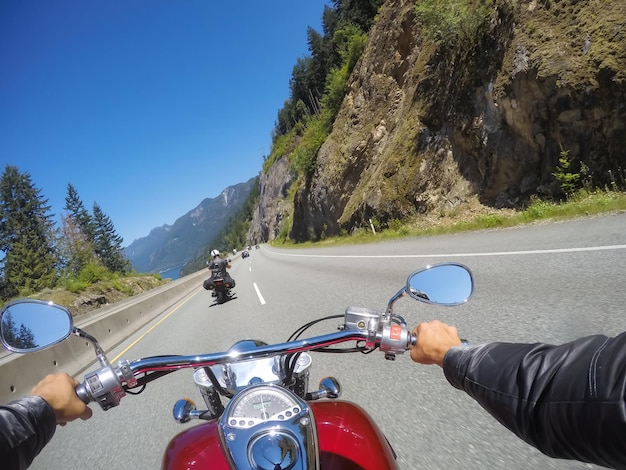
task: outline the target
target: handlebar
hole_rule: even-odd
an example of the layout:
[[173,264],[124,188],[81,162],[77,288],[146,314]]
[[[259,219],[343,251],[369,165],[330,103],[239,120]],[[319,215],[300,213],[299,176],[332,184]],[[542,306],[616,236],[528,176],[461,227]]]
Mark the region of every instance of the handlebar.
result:
[[206,367],[218,364],[223,364],[322,349],[337,344],[349,341],[365,341],[365,349],[372,350],[378,348],[385,353],[386,359],[395,359],[396,354],[402,354],[414,345],[416,338],[412,335],[401,317],[384,313],[375,313],[366,309],[355,309],[347,308],[346,313],[346,321],[341,331],[314,337],[269,345],[265,345],[241,352],[231,351],[189,356],[177,355],[148,357],[130,362],[120,361],[116,367],[105,361],[101,361],[102,368],[85,375],[85,381],[76,387],[76,394],[86,404],[96,400],[104,410],[118,405],[120,400],[128,390],[180,369],[189,368]]
[[83,382],[82,384],[78,384],[75,388],[75,392],[78,397],[83,403],[88,404],[92,401],[93,401],[90,397],[89,393],[86,388]]
[[130,363],[130,368],[134,375],[155,371],[172,371],[185,368],[196,367],[202,367],[238,361],[249,360],[313,350],[352,340],[360,341],[366,339],[366,333],[350,330],[289,342],[260,346],[248,351],[235,353],[231,352],[222,352],[191,356],[162,356],[152,357],[136,360]]

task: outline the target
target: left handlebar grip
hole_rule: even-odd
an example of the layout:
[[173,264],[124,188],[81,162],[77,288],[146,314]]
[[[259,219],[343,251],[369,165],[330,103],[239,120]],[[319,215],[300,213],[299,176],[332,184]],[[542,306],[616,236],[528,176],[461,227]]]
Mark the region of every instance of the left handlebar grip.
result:
[[75,390],[76,394],[83,403],[88,404],[93,401],[91,397],[84,384],[82,383],[75,387]]

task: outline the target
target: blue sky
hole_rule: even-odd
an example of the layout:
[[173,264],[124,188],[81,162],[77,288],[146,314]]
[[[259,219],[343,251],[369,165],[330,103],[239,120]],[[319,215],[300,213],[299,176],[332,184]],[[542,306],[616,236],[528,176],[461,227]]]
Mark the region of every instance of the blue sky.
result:
[[271,133],[278,111],[289,96],[289,81],[296,58],[308,55],[306,32],[308,25],[320,32],[324,5],[332,2],[321,0],[289,0],[220,2],[207,0],[1,0],[0,11],[0,173],[8,163],[31,175],[34,184],[50,202],[53,214],[63,214],[68,182],[72,183],[89,211],[95,201],[112,220],[126,247],[135,239],[147,235],[152,228],[171,223],[208,197],[217,197],[225,187],[244,181],[258,174],[271,148]]

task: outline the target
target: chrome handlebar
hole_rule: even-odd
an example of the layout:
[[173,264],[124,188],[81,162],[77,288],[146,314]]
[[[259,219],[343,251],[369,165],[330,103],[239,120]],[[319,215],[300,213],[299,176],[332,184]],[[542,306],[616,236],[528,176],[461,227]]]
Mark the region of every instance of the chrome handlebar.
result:
[[138,386],[137,377],[150,372],[160,372],[167,373],[186,368],[194,368],[276,356],[314,350],[349,341],[364,341],[366,349],[380,348],[384,353],[386,359],[393,360],[415,344],[415,340],[402,317],[388,312],[382,313],[366,308],[347,307],[345,314],[345,321],[339,332],[282,343],[261,346],[241,352],[223,352],[189,356],[177,355],[148,357],[130,362],[120,361],[117,366],[110,365],[105,357],[98,355],[102,368],[85,375],[84,382],[76,387],[76,393],[84,403],[95,401],[105,410],[118,405],[121,398],[126,394],[126,390]]

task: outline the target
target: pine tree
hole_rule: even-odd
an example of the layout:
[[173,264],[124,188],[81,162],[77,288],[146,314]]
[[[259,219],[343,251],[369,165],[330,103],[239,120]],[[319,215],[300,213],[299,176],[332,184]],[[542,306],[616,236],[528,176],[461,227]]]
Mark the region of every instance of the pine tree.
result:
[[15,347],[19,345],[18,341],[19,333],[14,321],[11,311],[8,309],[2,317],[2,334],[6,344],[10,345]]
[[19,294],[41,290],[47,287],[52,287],[56,284],[58,258],[55,248],[55,229],[47,199],[43,198],[39,189],[34,186],[28,173],[20,173],[17,167],[7,165],[0,179],[0,250],[4,252],[3,269],[3,284],[0,294],[4,300]]
[[89,264],[98,264],[97,258],[95,254],[93,243],[87,240],[86,236],[75,223],[71,217],[69,215],[61,217],[61,236],[58,245],[60,255],[63,265],[62,274],[71,278],[78,276],[83,268]]
[[2,330],[3,338],[8,345],[20,349],[26,349],[38,347],[33,331],[22,323],[19,328],[18,328],[9,309],[2,317]]
[[129,266],[129,262],[124,256],[122,247],[123,239],[116,232],[113,224],[110,218],[103,212],[98,204],[94,202],[93,209],[94,235],[94,247],[96,254],[104,266],[112,272],[116,272],[125,273]]
[[97,262],[94,245],[95,240],[95,229],[94,220],[85,207],[76,190],[72,184],[68,183],[64,209],[68,211],[67,215],[62,218],[61,223],[62,237],[59,244],[59,248],[64,262],[64,274],[71,276],[77,276],[87,264]]
[[67,195],[65,199],[66,203],[64,209],[68,211],[70,218],[74,225],[78,227],[85,237],[88,242],[93,243],[94,239],[94,223],[89,213],[85,208],[82,201],[79,196],[77,191],[71,183],[68,183],[67,191]]

